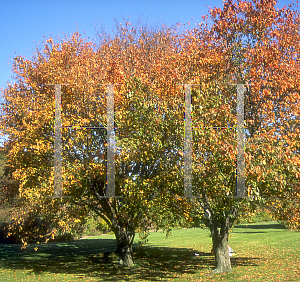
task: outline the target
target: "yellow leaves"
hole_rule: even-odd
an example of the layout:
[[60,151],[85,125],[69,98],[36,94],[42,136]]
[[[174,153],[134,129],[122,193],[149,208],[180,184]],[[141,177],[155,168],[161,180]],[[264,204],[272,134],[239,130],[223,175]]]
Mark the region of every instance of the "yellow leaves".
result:
[[72,173],[69,177],[70,181],[71,180],[75,179],[74,175]]
[[131,183],[133,181],[131,179],[127,178],[124,182],[127,184]]

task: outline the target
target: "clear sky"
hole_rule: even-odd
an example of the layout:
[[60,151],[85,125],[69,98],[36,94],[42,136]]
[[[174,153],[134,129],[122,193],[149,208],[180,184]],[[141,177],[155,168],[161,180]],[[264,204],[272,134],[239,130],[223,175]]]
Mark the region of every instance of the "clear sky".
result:
[[[216,7],[223,8],[223,0],[150,0],[152,1],[138,0],[121,1],[113,0],[27,0],[0,0],[0,88],[5,88],[8,82],[12,82],[11,73],[13,58],[19,55],[31,58],[32,54],[35,49],[36,44],[43,41],[43,35],[47,38],[59,36],[63,39],[64,33],[68,35],[75,32],[77,28],[82,35],[84,31],[86,36],[92,41],[96,39],[96,28],[100,24],[104,25],[106,31],[110,33],[114,25],[114,18],[122,22],[123,17],[134,23],[137,19],[141,17],[144,23],[151,25],[157,25],[165,24],[170,26],[179,22],[183,24],[189,22],[192,24],[202,22],[202,15],[208,15],[208,9]],[[290,4],[292,0],[279,0],[276,7],[280,9],[284,6]]]

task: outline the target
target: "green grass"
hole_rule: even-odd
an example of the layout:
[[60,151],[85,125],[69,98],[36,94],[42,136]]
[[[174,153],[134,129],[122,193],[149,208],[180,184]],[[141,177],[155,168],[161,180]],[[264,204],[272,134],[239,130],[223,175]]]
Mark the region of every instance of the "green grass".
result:
[[[287,230],[275,221],[245,225],[237,225],[231,233],[229,242],[236,254],[231,258],[233,272],[212,277],[208,275],[214,265],[214,257],[210,254],[211,246],[211,239],[207,230],[191,229],[173,230],[172,234],[168,239],[163,232],[151,232],[149,238],[149,243],[134,254],[135,264],[134,268],[128,268],[117,265],[118,258],[114,254],[110,263],[102,263],[102,252],[115,249],[115,240],[113,235],[106,235],[89,238],[69,243],[59,242],[37,245],[29,245],[25,250],[21,250],[19,245],[0,245],[0,281],[110,281],[255,281],[300,281],[300,233]],[[137,233],[135,241],[135,246],[139,239]],[[202,253],[199,257],[195,256],[195,252]],[[37,251],[33,250],[37,246],[39,247]]]

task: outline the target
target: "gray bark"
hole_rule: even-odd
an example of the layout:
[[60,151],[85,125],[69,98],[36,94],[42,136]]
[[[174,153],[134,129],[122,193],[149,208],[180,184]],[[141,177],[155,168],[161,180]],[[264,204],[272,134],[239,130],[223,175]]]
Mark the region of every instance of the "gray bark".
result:
[[130,267],[133,266],[132,248],[132,244],[135,236],[135,228],[134,224],[129,221],[131,220],[124,220],[120,214],[118,214],[118,210],[117,205],[120,204],[117,199],[111,202],[107,198],[103,198],[105,189],[104,181],[96,178],[91,181],[91,187],[96,199],[98,199],[100,205],[91,207],[101,218],[105,220],[108,225],[110,225],[111,229],[116,236],[117,244],[117,248],[115,252],[119,257],[119,264]]
[[215,257],[215,264],[216,268],[211,272],[211,274],[215,274],[220,273],[229,272],[233,269],[231,269],[231,265],[228,248],[228,233],[226,232],[222,234],[222,227],[219,234],[219,232],[217,227],[217,225],[212,233],[213,248]]
[[135,235],[134,227],[132,226],[127,226],[124,228],[119,227],[121,226],[117,226],[113,228],[112,229],[116,237],[117,243],[117,248],[115,252],[115,253],[119,255],[119,264],[129,267],[130,267],[134,265],[132,253],[132,246]]
[[214,255],[215,255],[215,269],[209,274],[214,274],[228,272],[232,271],[228,248],[228,240],[229,232],[232,226],[234,221],[238,215],[238,207],[232,206],[228,215],[226,216],[217,218],[214,213],[210,206],[206,196],[202,194],[202,201],[200,203],[204,209],[205,213],[205,218],[206,218],[205,222],[206,226],[210,228],[212,238]]

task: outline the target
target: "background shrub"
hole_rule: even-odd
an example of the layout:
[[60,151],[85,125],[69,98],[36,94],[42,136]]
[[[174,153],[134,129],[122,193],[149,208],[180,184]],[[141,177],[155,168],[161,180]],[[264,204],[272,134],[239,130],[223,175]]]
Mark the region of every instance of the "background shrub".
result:
[[255,211],[253,217],[252,215],[251,219],[244,219],[242,218],[236,221],[236,224],[246,224],[253,223],[264,222],[273,221],[272,215],[269,211],[262,208],[260,208]]
[[110,228],[104,220],[98,216],[91,214],[91,215],[87,221],[87,223],[85,226],[84,235],[87,236],[92,236],[104,234],[109,234],[111,233],[111,229]]

